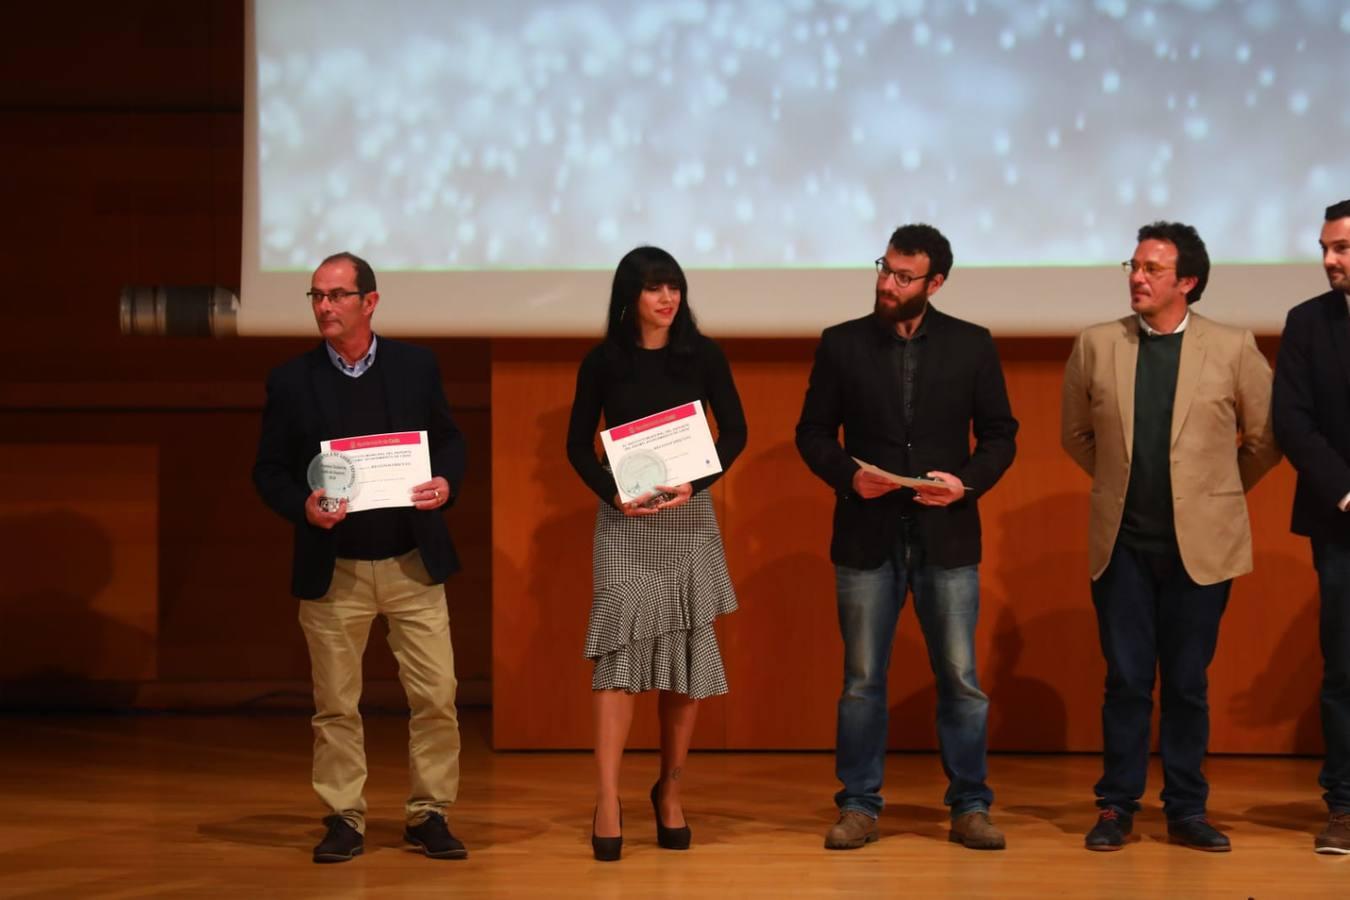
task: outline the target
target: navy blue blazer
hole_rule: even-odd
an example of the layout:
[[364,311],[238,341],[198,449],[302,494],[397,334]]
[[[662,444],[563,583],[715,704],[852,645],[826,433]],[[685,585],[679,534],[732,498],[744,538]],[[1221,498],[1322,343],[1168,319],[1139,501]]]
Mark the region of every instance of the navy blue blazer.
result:
[[1292,532],[1350,546],[1350,514],[1339,511],[1338,503],[1350,490],[1350,314],[1345,293],[1333,290],[1294,306],[1288,313],[1275,369],[1272,404],[1273,429],[1278,444],[1298,473],[1291,522]]
[[[336,556],[334,532],[310,525],[303,509],[310,492],[305,474],[309,462],[319,451],[321,441],[339,437],[335,426],[341,419],[338,401],[328,376],[333,364],[322,342],[312,350],[277,367],[269,374],[260,440],[253,470],[254,485],[265,504],[294,524],[292,593],[303,600],[324,597],[331,582]],[[441,511],[458,497],[465,466],[465,440],[453,420],[444,393],[435,354],[425,348],[380,337],[376,364],[382,374],[391,431],[427,431],[432,475],[445,477],[453,490],[448,504],[434,510],[407,510],[423,563],[435,583],[440,583],[459,569],[459,562]]]
[[[944,314],[930,306],[926,314],[926,339],[911,429],[905,433],[901,395],[887,354],[894,337],[873,314],[828,328],[822,333],[796,433],[796,447],[809,469],[834,489],[836,496],[831,547],[831,562],[852,568],[871,569],[883,565],[895,544],[902,490],[866,501],[851,491],[856,457],[896,474],[914,476],[934,469],[956,475],[968,489],[963,499],[944,507],[917,507],[915,512],[927,563],[946,569],[975,564],[981,559],[981,528],[976,501],[998,481],[1013,461],[1018,423],[1011,413],[1003,371],[989,330]],[[902,471],[907,441],[911,471]]]

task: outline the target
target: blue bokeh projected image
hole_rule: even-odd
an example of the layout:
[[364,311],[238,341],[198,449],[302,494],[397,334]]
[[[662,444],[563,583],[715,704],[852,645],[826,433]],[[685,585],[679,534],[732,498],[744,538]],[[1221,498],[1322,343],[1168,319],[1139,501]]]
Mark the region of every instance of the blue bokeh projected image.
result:
[[931,220],[950,235],[963,265],[1081,264],[1120,260],[1140,223],[1165,216],[1195,223],[1218,261],[1313,258],[1321,207],[1350,193],[1350,3],[1313,0],[1027,2],[890,0],[886,2],[519,2],[259,2],[256,9],[260,262],[264,269],[306,269],[337,245],[377,256],[384,269],[607,268],[636,242],[664,242],[690,267],[857,266],[900,221]]

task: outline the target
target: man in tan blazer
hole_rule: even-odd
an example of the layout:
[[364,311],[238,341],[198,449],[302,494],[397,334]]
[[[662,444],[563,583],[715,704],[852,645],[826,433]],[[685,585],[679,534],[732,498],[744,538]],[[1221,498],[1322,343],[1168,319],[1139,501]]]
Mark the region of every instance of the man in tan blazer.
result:
[[1203,293],[1209,270],[1207,251],[1195,228],[1180,223],[1156,222],[1139,229],[1136,253],[1123,266],[1128,273],[1132,315],[1088,328],[1078,337],[1066,367],[1062,406],[1062,443],[1069,455],[1094,479],[1090,497],[1089,556],[1093,597],[1107,672],[1103,710],[1104,774],[1095,787],[1100,818],[1085,838],[1089,850],[1117,850],[1125,845],[1145,786],[1155,670],[1162,674],[1160,744],[1164,773],[1163,800],[1170,840],[1203,850],[1227,851],[1231,843],[1205,820],[1208,785],[1201,770],[1208,740],[1207,674],[1233,577],[1252,570],[1252,549],[1245,494],[1279,458],[1269,423],[1272,372],[1249,331],[1219,324],[1189,311]]

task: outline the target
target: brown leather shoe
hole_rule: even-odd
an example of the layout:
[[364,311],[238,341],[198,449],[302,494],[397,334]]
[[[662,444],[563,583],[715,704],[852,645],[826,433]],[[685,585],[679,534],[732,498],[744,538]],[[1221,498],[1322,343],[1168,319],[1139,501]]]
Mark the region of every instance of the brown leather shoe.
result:
[[876,820],[862,812],[850,809],[841,811],[838,821],[828,830],[825,840],[825,848],[837,850],[844,849],[856,849],[879,839],[879,832]]
[[1314,846],[1316,852],[1322,854],[1350,854],[1350,812],[1331,814],[1325,828],[1316,836]]
[[953,820],[949,836],[951,842],[959,843],[970,849],[985,850],[1001,850],[1006,848],[1005,836],[993,825],[988,812],[981,810],[977,810],[960,816]]

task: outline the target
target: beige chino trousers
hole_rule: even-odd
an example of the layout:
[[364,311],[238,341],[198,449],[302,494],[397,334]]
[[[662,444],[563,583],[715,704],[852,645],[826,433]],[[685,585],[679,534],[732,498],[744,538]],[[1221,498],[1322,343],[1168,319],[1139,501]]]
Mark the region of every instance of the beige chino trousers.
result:
[[455,703],[456,687],[448,612],[443,585],[431,584],[418,550],[399,557],[375,561],[338,559],[329,591],[321,600],[300,602],[299,619],[307,641],[311,662],[315,712],[312,721],[314,737],[312,781],[315,790],[325,805],[363,834],[366,805],[363,791],[367,773],[362,720],[358,707],[363,685],[362,660],[374,616],[384,614],[388,625],[388,640],[410,708],[409,739],[410,794],[404,810],[408,824],[418,824],[432,812],[441,812],[456,799],[459,779],[460,738]]

